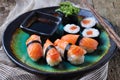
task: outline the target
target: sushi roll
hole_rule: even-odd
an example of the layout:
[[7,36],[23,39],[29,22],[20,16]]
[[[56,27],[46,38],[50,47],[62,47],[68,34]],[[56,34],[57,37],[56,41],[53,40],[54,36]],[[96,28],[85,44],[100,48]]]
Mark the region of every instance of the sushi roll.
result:
[[78,45],[85,49],[87,52],[88,53],[90,53],[96,50],[98,46],[98,41],[94,39],[90,38],[82,37],[80,35],[68,34],[66,35],[65,35],[60,39],[66,41],[70,43]]
[[72,64],[77,65],[82,64],[84,62],[84,58],[85,56],[84,55],[86,54],[86,50],[85,50],[79,46],[73,45],[69,43],[68,42],[63,40],[57,39],[54,43],[56,47],[61,54],[61,55],[64,59],[68,61]]
[[80,27],[74,24],[68,24],[63,27],[65,28],[63,28],[66,33],[76,34],[77,33],[80,31]]
[[89,37],[93,38],[98,37],[100,33],[97,29],[93,28],[87,28],[89,29],[84,29],[82,33],[83,36],[85,37]]
[[43,50],[43,54],[45,55],[43,55],[46,60],[47,64],[51,66],[55,66],[59,64],[62,60],[62,59],[59,52],[57,50],[53,44],[49,39],[47,39],[44,45]]
[[27,51],[30,58],[34,61],[36,61],[42,57],[43,53],[42,49],[40,36],[36,35],[32,35],[28,38],[30,39],[27,39],[26,43],[27,47]]
[[95,18],[93,17],[86,17],[88,18],[84,18],[81,22],[81,26],[84,28],[90,28],[96,25],[97,22]]

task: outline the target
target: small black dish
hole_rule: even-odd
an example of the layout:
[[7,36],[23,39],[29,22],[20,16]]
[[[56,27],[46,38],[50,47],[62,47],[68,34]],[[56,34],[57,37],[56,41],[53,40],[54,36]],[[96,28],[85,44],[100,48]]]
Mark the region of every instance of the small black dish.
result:
[[56,17],[50,14],[45,13],[37,11],[32,12],[29,16],[28,14],[28,17],[21,23],[20,28],[26,32],[36,34],[41,36],[48,37],[52,36],[57,29],[58,26],[61,22],[61,18],[60,17]]

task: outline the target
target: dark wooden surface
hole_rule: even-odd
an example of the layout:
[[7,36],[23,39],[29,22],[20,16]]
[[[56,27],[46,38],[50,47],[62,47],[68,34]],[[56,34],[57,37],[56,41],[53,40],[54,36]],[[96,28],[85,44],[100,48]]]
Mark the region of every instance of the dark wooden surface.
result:
[[[115,27],[116,33],[118,33],[119,35],[120,37],[120,34],[119,34],[120,32],[120,0],[88,0],[90,4],[92,4],[94,8],[98,11],[100,15],[106,18],[110,21],[112,22],[112,23]],[[109,67],[108,76],[108,80],[120,80],[120,50],[116,50],[115,52],[116,54],[109,62]],[[10,11],[10,10],[14,8],[15,2],[14,0],[0,0],[0,25],[4,22],[6,17]],[[68,0],[78,4],[82,1],[80,0]],[[1,43],[0,41],[0,45],[1,47]],[[65,1],[67,0],[63,0]]]

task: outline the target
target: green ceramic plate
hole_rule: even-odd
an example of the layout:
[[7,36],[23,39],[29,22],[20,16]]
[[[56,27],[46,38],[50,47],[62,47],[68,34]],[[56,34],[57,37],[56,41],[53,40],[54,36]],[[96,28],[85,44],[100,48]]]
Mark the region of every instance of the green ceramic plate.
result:
[[[27,39],[28,39],[30,35],[27,33],[21,30],[19,27],[22,22],[27,16],[28,15],[33,11],[30,12],[26,12],[28,13],[23,14],[10,23],[6,29],[4,33],[3,40],[3,42],[4,48],[9,58],[18,65],[26,70],[30,71],[31,72],[40,74],[44,75],[48,74],[50,76],[64,76],[85,74],[98,68],[105,64],[114,54],[113,52],[114,52],[116,46],[114,42],[110,39],[109,39],[108,35],[102,27],[100,27],[100,33],[101,33],[99,37],[99,44],[98,49],[94,52],[90,54],[86,54],[85,57],[85,62],[83,64],[76,66],[69,63],[65,61],[62,62],[59,66],[55,67],[51,67],[45,63],[44,59],[42,59],[37,62],[32,61],[29,57],[27,53],[26,47],[25,43]],[[34,11],[40,11],[49,13],[53,13],[56,8],[59,8],[57,7],[47,7],[49,8],[44,8],[36,10]],[[87,17],[93,16],[91,12],[83,9],[81,9],[79,13],[79,15],[86,16]],[[55,38],[62,32],[59,31],[50,39]],[[113,27],[106,19],[105,21],[112,27]],[[62,23],[59,27],[59,29],[63,27]]]

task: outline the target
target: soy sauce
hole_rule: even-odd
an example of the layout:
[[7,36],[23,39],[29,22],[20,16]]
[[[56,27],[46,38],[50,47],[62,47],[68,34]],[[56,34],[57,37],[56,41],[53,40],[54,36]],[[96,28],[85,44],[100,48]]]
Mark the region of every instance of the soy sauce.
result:
[[56,25],[56,24],[48,20],[44,20],[40,21],[41,20],[37,20],[33,22],[29,27],[29,28],[38,32],[49,34],[53,31]]

